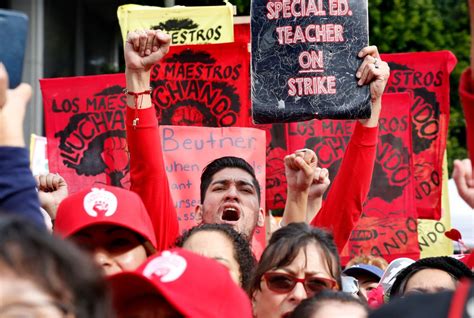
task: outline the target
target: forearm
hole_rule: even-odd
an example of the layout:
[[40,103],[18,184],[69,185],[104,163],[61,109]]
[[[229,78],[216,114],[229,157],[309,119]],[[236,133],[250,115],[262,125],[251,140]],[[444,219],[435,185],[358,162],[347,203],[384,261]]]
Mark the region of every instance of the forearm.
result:
[[311,199],[308,198],[308,200],[306,212],[306,222],[309,223],[314,219],[320,210],[322,206],[322,197],[317,197],[319,198]]
[[306,216],[307,212],[306,212],[308,201],[308,191],[300,191],[288,189],[287,199],[285,205],[285,207],[282,219],[282,224],[285,225],[296,222],[306,222]]
[[[138,93],[146,91],[150,89],[150,71],[132,71],[127,69],[125,73],[126,75],[126,80],[127,90],[130,92]],[[133,95],[127,94],[127,105],[131,108],[136,108],[137,106],[141,109],[150,108],[152,107],[151,95],[147,94],[141,95],[137,98]],[[138,105],[135,105],[135,99],[137,99]]]
[[372,105],[371,116],[369,119],[362,119],[358,121],[365,127],[372,128],[379,126],[378,125],[378,119],[379,121],[382,105],[381,98],[375,99],[377,100],[372,101]]

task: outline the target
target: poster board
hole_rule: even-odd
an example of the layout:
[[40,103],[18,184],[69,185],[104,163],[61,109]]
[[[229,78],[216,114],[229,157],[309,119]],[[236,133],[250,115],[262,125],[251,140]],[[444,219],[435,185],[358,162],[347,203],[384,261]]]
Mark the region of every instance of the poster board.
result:
[[252,41],[251,86],[252,114],[254,122],[260,124],[269,123],[303,121],[315,118],[324,119],[354,119],[370,117],[370,96],[368,86],[357,86],[356,72],[362,61],[357,55],[362,48],[368,45],[368,12],[366,0],[312,0],[303,2],[298,0],[278,0],[272,1],[254,0],[251,9],[251,27]]

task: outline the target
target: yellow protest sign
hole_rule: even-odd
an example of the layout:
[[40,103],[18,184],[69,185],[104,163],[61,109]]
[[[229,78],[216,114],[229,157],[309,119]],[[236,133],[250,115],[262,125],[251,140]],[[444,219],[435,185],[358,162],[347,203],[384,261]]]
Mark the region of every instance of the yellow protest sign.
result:
[[164,8],[160,7],[136,5],[132,4],[123,5],[118,8],[117,14],[124,42],[128,32],[143,29],[160,29],[165,31],[172,36],[172,45],[202,44],[215,43],[225,43],[234,41],[233,28],[233,17],[234,7],[225,0],[225,4],[221,6],[201,6],[193,7],[177,6]]
[[442,216],[439,221],[431,220],[423,220],[419,219],[418,226],[418,238],[420,250],[420,258],[451,255],[453,254],[453,242],[443,234],[451,229],[451,224],[449,203],[448,194],[448,185],[447,156],[445,151],[443,163],[442,210]]

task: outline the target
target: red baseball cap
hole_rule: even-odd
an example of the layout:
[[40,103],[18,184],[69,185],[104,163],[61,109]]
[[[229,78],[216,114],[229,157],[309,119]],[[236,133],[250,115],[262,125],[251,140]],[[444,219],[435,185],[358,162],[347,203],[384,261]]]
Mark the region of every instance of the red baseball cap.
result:
[[61,202],[58,208],[53,231],[64,237],[69,237],[88,227],[98,225],[113,225],[126,228],[138,234],[151,243],[156,250],[157,244],[152,222],[140,197],[134,192],[117,187],[104,185],[94,185],[69,196]]
[[114,307],[118,308],[124,304],[129,304],[132,299],[136,299],[148,294],[157,294],[163,296],[166,301],[180,313],[186,317],[205,318],[220,317],[233,318],[252,318],[252,312],[250,300],[246,293],[232,280],[228,270],[223,265],[212,259],[204,257],[180,248],[175,248],[161,252],[151,257],[134,272],[122,272],[107,278],[112,291]]

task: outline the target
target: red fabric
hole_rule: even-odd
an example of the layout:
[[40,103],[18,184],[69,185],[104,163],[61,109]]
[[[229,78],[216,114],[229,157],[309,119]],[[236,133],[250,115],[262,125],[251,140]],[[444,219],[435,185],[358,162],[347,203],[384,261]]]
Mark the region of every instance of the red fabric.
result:
[[463,279],[457,287],[451,300],[450,308],[449,309],[448,318],[460,318],[464,317],[464,312],[466,307],[467,300],[469,296],[469,292],[471,285],[471,281],[467,279]]
[[403,257],[419,259],[420,247],[418,243],[417,218],[415,206],[412,155],[411,125],[410,121],[411,115],[409,106],[412,102],[409,94],[405,93],[383,94],[383,107],[379,122],[379,136],[373,176],[368,197],[363,207],[363,215],[353,230],[347,246],[341,256],[343,262],[356,255],[363,254],[371,254],[377,256],[382,256],[388,260]]
[[131,190],[139,194],[144,203],[152,221],[158,244],[157,249],[161,250],[171,247],[179,233],[179,228],[177,215],[171,195],[167,176],[165,171],[161,144],[157,121],[153,107],[138,111],[139,123],[135,130],[132,124],[136,114],[135,110],[131,109],[127,107],[126,119],[127,125],[127,138],[130,155],[130,170]]
[[237,24],[234,24],[234,42],[237,42],[250,43],[250,23],[241,23]]
[[248,296],[232,279],[227,268],[214,260],[193,253],[183,249],[175,248],[152,256],[134,272],[123,272],[108,278],[115,306],[122,307],[133,299],[148,294],[161,296],[184,317],[205,318],[252,318],[251,303]]
[[378,285],[377,287],[371,290],[367,293],[367,298],[368,298],[367,302],[369,306],[371,309],[375,309],[383,305],[384,303],[384,290],[382,285]]
[[462,74],[460,79],[459,92],[460,95],[466,122],[467,144],[468,149],[469,153],[469,157],[473,164],[473,172],[474,170],[474,80],[472,79],[471,68],[467,68]]
[[286,124],[273,124],[271,125],[254,125],[254,127],[265,130],[266,134],[266,156],[267,160],[266,169],[266,205],[267,209],[282,209],[285,207],[286,197],[286,190],[287,186],[285,174],[284,158],[287,154],[286,129]]
[[450,89],[449,80],[450,74],[457,62],[455,57],[450,51],[441,51],[437,52],[404,53],[394,54],[382,54],[382,59],[388,62],[391,69],[391,73],[386,92],[409,92],[413,97],[413,103],[410,108],[412,112],[412,125],[415,189],[415,195],[417,214],[419,218],[440,220],[441,214],[442,170],[443,158],[446,147],[450,110],[449,93]]
[[358,221],[362,210],[362,204],[365,200],[369,189],[372,176],[373,164],[375,157],[378,128],[367,128],[357,122],[349,143],[345,152],[341,167],[336,176],[327,197],[320,211],[312,221],[310,225],[321,227],[328,229],[333,233],[335,242],[340,253],[347,241],[353,228]]

